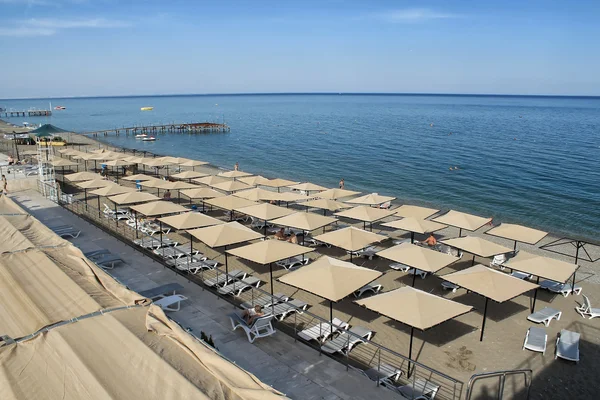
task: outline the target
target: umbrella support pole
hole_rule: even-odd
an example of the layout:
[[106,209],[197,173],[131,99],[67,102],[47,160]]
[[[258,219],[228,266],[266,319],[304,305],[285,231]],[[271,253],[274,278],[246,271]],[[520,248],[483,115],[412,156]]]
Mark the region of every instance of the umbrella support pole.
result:
[[84,188],[84,197],[85,205],[86,211],[88,207],[87,196],[87,189]]
[[159,220],[160,239],[160,246],[163,250],[163,259],[164,257],[164,251],[163,240],[163,236],[162,221]]
[[270,277],[270,282],[271,294],[272,296],[274,292],[273,283],[272,263],[269,263]]
[[515,239],[514,244],[513,251],[517,252],[516,251],[517,247],[517,242]]
[[459,228],[459,237],[462,237],[462,228]]
[[473,255],[472,262],[472,266],[476,265],[475,264],[475,255]]
[[138,237],[138,226],[137,211],[134,211],[135,226],[135,230],[136,240]]
[[411,232],[411,244],[414,244],[414,232]]
[[415,285],[416,277],[417,273],[416,272],[416,268],[412,268],[414,269],[414,272],[412,282],[412,286],[414,289]]
[[118,210],[116,202],[115,204],[115,216],[116,226],[118,229]]
[[97,197],[98,207],[98,215],[100,219],[101,217],[101,209],[100,200],[100,196]]
[[409,348],[409,359],[407,371],[407,377],[410,378],[411,374],[411,367],[412,353],[413,341],[414,331],[414,327],[411,327],[411,332]]
[[228,274],[228,255],[226,251],[227,247],[226,245],[225,247],[225,262],[226,274]]
[[576,276],[576,272],[573,273],[572,288],[572,293],[575,293],[575,288]]
[[[531,312],[533,313],[535,309],[536,300],[537,296],[538,288],[536,288],[534,292],[533,302],[532,305]],[[537,277],[536,284],[539,284],[539,277]]]
[[484,309],[484,313],[483,317],[481,333],[480,338],[480,343],[483,339],[485,326],[487,312],[488,300],[490,300],[486,297]]

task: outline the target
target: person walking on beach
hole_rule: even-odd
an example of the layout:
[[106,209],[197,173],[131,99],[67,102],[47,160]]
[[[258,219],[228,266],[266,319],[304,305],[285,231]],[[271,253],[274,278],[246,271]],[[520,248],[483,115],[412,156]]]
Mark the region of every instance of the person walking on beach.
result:
[[340,189],[344,189],[345,187],[345,185],[344,178],[342,178],[339,183],[339,187]]
[[239,162],[236,162],[234,166],[234,171],[238,171],[239,169]]

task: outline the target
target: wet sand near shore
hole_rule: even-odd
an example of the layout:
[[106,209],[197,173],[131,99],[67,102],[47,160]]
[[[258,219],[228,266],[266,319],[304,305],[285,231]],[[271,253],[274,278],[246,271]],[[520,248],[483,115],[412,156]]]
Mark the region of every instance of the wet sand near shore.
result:
[[[473,306],[474,311],[425,332],[414,332],[413,357],[424,364],[465,382],[475,373],[522,368],[534,370],[532,398],[595,398],[597,388],[596,372],[600,364],[600,322],[582,318],[574,309],[582,300],[581,296],[552,295],[545,291],[538,291],[536,311],[548,306],[564,311],[560,321],[553,321],[547,329],[548,345],[545,355],[522,350],[523,340],[528,327],[534,325],[527,320],[531,299],[528,294],[501,304],[489,302],[484,341],[479,343],[484,298],[461,290],[454,293],[442,290],[438,276],[430,276],[425,279],[417,278],[415,286],[419,289]],[[352,302],[355,298],[349,297],[333,306],[333,316],[355,325],[367,327],[376,332],[373,341],[407,356],[410,330],[405,326],[361,308]],[[580,332],[582,336],[580,347],[581,361],[576,364],[553,358],[555,336],[562,329]],[[274,290],[303,300],[311,305],[310,312],[324,318],[329,318],[329,303],[318,297],[279,283],[276,279],[288,272],[274,266]],[[361,259],[355,263],[386,273],[377,281],[388,291],[412,283],[412,276],[388,268],[389,262],[376,258],[372,260]],[[600,307],[598,263],[581,262],[576,280],[595,307]],[[266,291],[269,287],[269,268],[229,257],[229,270],[241,269],[262,279]],[[89,151],[99,148],[122,151],[85,136],[73,135],[74,148]],[[522,250],[572,262],[573,259],[540,250],[539,246],[555,239],[550,235],[536,246],[518,245]],[[348,260],[348,255],[340,249],[320,247],[307,256],[313,259],[321,254]],[[439,272],[441,276],[471,266],[471,255],[465,255],[461,261]],[[490,228],[486,226],[477,232],[468,233],[512,248],[512,242],[482,234]],[[223,262],[223,255],[195,241],[193,246],[208,256]],[[435,234],[440,239],[458,237],[458,229],[449,227]],[[478,388],[479,398],[494,398],[493,389]],[[360,350],[360,346],[351,354],[366,361],[373,355]],[[168,236],[189,244],[189,235],[170,232]],[[208,174],[218,173],[219,169],[209,165],[194,169]],[[395,238],[411,237],[398,231],[387,231]],[[508,379],[506,391],[519,385],[518,381]],[[214,210],[207,213],[213,216],[223,218],[223,211]],[[344,219],[342,222],[362,228],[362,224]],[[88,199],[90,207],[97,207],[97,199]],[[488,265],[490,260],[477,258],[477,262]],[[36,146],[19,146],[19,150],[32,149]],[[385,241],[381,247],[391,247],[391,241]],[[0,133],[13,127],[3,127],[0,122]],[[135,186],[131,182],[119,181],[120,184]],[[378,222],[374,228],[375,233],[381,229]],[[305,207],[293,206],[304,212]],[[83,200],[83,192],[76,198]],[[156,189],[150,189],[150,193],[156,194]],[[389,218],[379,222],[393,220]]]

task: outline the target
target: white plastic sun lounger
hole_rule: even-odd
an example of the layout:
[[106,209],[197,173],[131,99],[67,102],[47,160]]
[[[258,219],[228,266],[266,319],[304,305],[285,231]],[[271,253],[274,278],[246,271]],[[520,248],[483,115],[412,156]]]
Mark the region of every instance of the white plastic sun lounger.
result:
[[162,242],[159,240],[154,238],[150,238],[144,237],[146,238],[138,239],[134,240],[134,244],[138,245],[146,249],[157,249],[162,247],[177,246],[179,243],[167,237],[163,237]]
[[290,258],[276,262],[276,265],[285,269],[288,270],[296,266],[307,265],[311,260],[310,258],[306,257],[299,256],[295,256]]
[[526,349],[537,352],[545,353],[547,342],[547,334],[544,328],[530,327],[527,332],[522,349]]
[[314,239],[312,236],[304,236],[303,241],[304,245],[311,247],[315,247],[324,246],[328,248],[332,248],[330,244]]
[[436,394],[440,387],[432,382],[421,378],[417,378],[414,382],[410,382],[409,384],[397,387],[390,385],[385,385],[390,389],[400,394],[403,398],[410,399],[434,399]]
[[164,297],[154,302],[154,304],[159,306],[165,311],[171,311],[175,312],[180,310],[182,301],[187,300],[187,297],[180,294],[170,295],[171,296]]
[[555,359],[559,357],[568,360],[576,362],[580,361],[579,360],[579,348],[580,334],[578,333],[562,329],[559,334],[556,342]]
[[225,286],[218,288],[217,292],[224,295],[228,295],[230,294],[234,296],[240,296],[243,291],[254,287],[258,288],[261,284],[261,280],[255,277],[249,276],[239,281],[235,281]]
[[77,230],[77,229],[71,226],[64,226],[66,227],[61,227],[51,228],[54,233],[61,237],[64,237],[69,236],[72,238],[77,238],[81,234],[81,230]]
[[383,286],[380,284],[373,283],[369,283],[361,288],[354,292],[354,296],[358,298],[362,296],[363,294],[367,292],[371,292],[371,294],[376,294],[380,291],[382,290]]
[[371,261],[376,254],[376,253],[382,250],[383,249],[376,246],[369,246],[365,248],[357,251],[347,251],[347,253],[353,255],[351,256],[363,257],[367,258]]
[[111,251],[107,249],[100,249],[98,250],[84,252],[84,256],[92,260],[100,257],[107,254],[111,254]]
[[140,295],[153,300],[156,301],[169,296],[178,294],[175,292],[183,290],[183,286],[177,283],[168,283],[170,284],[161,285],[153,288],[138,292]]
[[567,283],[565,284],[549,280],[545,280],[540,283],[540,289],[545,289],[551,292],[555,293],[559,293],[566,297],[573,292],[577,295],[581,294],[582,289],[581,286],[575,285],[574,291],[572,288],[572,283]]
[[307,341],[317,340],[322,343],[332,334],[336,332],[340,329],[344,329],[348,328],[348,324],[344,322],[337,318],[334,318],[332,323],[327,322],[319,323],[310,327],[305,329],[298,333],[299,337]]
[[373,381],[376,382],[382,383],[386,385],[392,385],[398,380],[402,373],[402,371],[388,364],[383,364],[364,370],[363,370],[350,366],[349,367],[359,372]]
[[227,285],[231,281],[239,279],[243,279],[246,277],[246,273],[240,270],[229,271],[229,275],[226,275],[225,271],[220,271],[219,269],[219,273],[214,277],[209,279],[204,280],[203,282],[206,286],[211,287]]
[[205,261],[197,261],[182,263],[178,263],[173,266],[178,270],[189,273],[194,275],[201,271],[206,270],[214,270],[218,264],[218,263],[211,260]]
[[244,330],[247,336],[250,343],[252,343],[258,338],[267,337],[272,335],[276,333],[276,331],[273,327],[271,322],[272,320],[272,316],[268,315],[258,318],[254,322],[251,326],[248,326],[242,317],[237,313],[230,313],[229,317],[232,324],[232,330],[235,330],[240,327]]
[[199,251],[194,249],[190,253],[190,247],[188,243],[184,245],[180,245],[172,247],[161,249],[155,249],[153,252],[156,254],[165,258],[179,258],[192,255],[194,256],[198,255]]
[[545,326],[548,327],[552,319],[560,320],[562,313],[561,311],[548,307],[543,309],[536,312],[532,314],[527,317],[528,320],[537,323],[544,323]]
[[516,279],[528,280],[532,278],[532,275],[518,271],[513,271],[510,275],[513,277],[518,278]]
[[578,307],[576,307],[576,311],[583,317],[585,318],[587,316],[591,319],[595,318],[600,316],[600,308],[592,308],[591,303],[589,299],[586,295],[582,295],[584,300],[582,305]]
[[408,274],[413,275],[415,274],[419,276],[423,279],[427,276],[428,272],[418,269],[416,269],[407,265],[399,263],[392,263],[394,264],[390,264],[390,269],[391,268],[398,271],[410,273]]
[[209,265],[210,264],[214,264],[215,262],[218,266],[218,262],[210,260],[207,260],[207,257],[200,253],[198,255],[185,257],[167,259],[165,262],[168,266],[186,265],[192,263],[194,263],[202,261],[210,261]]
[[307,303],[301,300],[297,299],[293,299],[291,300],[285,301],[274,305],[273,307],[270,306],[265,308],[265,314],[273,314],[275,318],[281,321],[291,314],[296,313],[301,314],[307,309],[308,305]]
[[354,326],[347,330],[342,332],[338,336],[333,339],[326,341],[321,348],[322,351],[329,354],[333,354],[338,352],[346,355],[357,345],[364,342],[372,337],[373,331],[362,327]]
[[282,293],[275,293],[273,296],[266,294],[259,297],[253,300],[248,301],[241,303],[241,307],[245,309],[251,308],[257,305],[259,305],[264,308],[273,305],[271,304],[276,304],[287,301],[289,297]]
[[441,284],[444,290],[451,290],[454,294],[460,288],[459,286],[453,283],[447,281],[443,281]]

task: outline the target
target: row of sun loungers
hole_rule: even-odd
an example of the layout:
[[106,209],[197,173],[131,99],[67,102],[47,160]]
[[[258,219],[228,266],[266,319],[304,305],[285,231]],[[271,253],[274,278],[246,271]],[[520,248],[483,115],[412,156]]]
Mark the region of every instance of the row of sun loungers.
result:
[[78,238],[81,233],[81,231],[70,225],[63,225],[59,226],[51,227],[49,228],[56,234],[62,238],[69,236],[69,237],[74,238]]
[[[556,359],[560,357],[567,360],[577,362],[579,361],[579,348],[580,334],[575,332],[570,331],[563,329],[557,336],[555,352],[554,358]],[[537,352],[545,353],[547,345],[547,334],[544,328],[530,327],[527,332],[522,349],[526,349]]]

